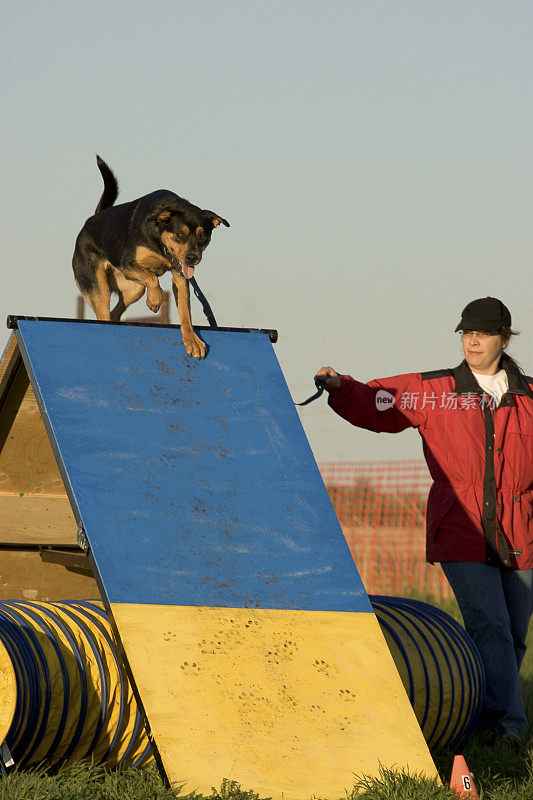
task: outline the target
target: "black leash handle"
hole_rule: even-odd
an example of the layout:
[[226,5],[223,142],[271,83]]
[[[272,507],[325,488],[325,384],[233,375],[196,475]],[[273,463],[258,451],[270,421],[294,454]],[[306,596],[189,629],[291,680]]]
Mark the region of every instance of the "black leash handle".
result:
[[205,296],[198,285],[196,280],[193,275],[189,280],[189,281],[193,288],[194,293],[200,302],[202,306],[204,314],[206,317],[211,328],[218,328],[217,323],[210,305]]
[[319,379],[315,379],[315,386],[317,387],[317,391],[312,395],[304,401],[300,403],[295,403],[296,406],[304,406],[314,401],[320,397],[323,393],[325,388],[325,382]]

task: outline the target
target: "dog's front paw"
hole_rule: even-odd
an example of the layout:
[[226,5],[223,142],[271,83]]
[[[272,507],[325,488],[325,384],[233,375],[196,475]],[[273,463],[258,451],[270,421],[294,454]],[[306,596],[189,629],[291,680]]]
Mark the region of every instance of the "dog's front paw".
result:
[[182,340],[188,354],[200,360],[206,357],[206,344],[194,333],[190,336],[186,336],[184,335]]
[[163,299],[163,293],[159,285],[157,287],[147,289],[147,295],[146,302],[149,309],[154,312],[158,312],[161,306]]

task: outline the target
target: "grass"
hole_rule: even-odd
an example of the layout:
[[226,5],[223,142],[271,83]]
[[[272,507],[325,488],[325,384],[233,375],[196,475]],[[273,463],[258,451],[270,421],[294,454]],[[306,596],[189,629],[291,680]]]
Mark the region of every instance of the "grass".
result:
[[[144,769],[132,769],[108,771],[103,767],[84,762],[80,762],[53,772],[40,769],[14,770],[0,778],[0,800],[175,800],[179,798],[186,800],[199,800],[204,797],[195,793],[183,794],[180,785],[171,789],[165,787],[155,767]],[[213,788],[211,794],[207,796],[210,800],[260,800],[258,795],[251,790],[244,790],[236,782],[224,779],[219,789]]]
[[[0,800],[177,800],[200,800],[201,795],[184,793],[184,785],[166,788],[155,768],[143,770],[127,770],[108,772],[103,767],[80,762],[72,766],[49,772],[42,770],[11,770],[5,777],[0,776]],[[481,800],[533,800],[533,623],[528,638],[529,645],[521,672],[522,691],[530,724],[531,747],[527,748],[491,740],[485,734],[474,734],[464,746],[462,752],[471,771]],[[455,752],[436,750],[431,752],[443,784],[412,774],[403,770],[393,771],[382,767],[378,776],[355,775],[353,787],[343,798],[328,798],[328,800],[423,800],[457,800],[457,795],[448,789]],[[263,800],[253,790],[240,787],[235,781],[223,780],[219,788],[213,788],[207,800]],[[461,617],[454,601],[449,601],[442,608],[457,619]]]

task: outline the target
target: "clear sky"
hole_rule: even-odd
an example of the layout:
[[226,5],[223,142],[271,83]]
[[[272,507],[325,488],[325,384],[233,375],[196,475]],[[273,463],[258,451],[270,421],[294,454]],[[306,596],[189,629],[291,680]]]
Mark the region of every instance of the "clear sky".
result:
[[[190,2],[172,1],[15,2],[2,2],[0,58],[2,80],[1,239],[2,265],[0,321],[10,314],[74,317],[76,295],[70,262],[76,234],[96,206],[103,185],[94,159],[97,152],[117,171],[123,202],[164,187],[228,218],[232,228],[217,229],[196,275],[221,325],[278,328],[280,337],[275,349],[295,400],[312,393],[315,369],[326,363],[362,379],[457,365],[462,358],[455,328],[463,306],[472,298],[497,295],[512,309],[514,327],[523,332],[511,350],[530,373],[533,369],[532,274],[533,270],[533,6],[529,0],[331,0]],[[420,440],[414,431],[392,436],[364,433],[339,420],[320,400],[300,413],[318,461],[420,458]],[[207,324],[195,299],[192,314],[197,324]]]

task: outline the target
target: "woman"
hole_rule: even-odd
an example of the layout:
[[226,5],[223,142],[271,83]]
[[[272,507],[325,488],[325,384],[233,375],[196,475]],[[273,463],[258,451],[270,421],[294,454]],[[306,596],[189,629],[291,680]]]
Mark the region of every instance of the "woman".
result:
[[427,504],[427,561],[440,562],[459,604],[466,627],[480,651],[487,676],[484,723],[495,727],[498,736],[523,739],[527,731],[527,721],[520,693],[518,673],[526,648],[526,636],[533,605],[533,378],[526,377],[505,350],[512,335],[510,311],[497,298],[487,297],[472,301],[465,308],[456,331],[462,331],[463,362],[456,368],[402,375],[363,384],[328,367],[321,368],[314,377],[325,384],[331,408],[354,425],[378,432],[398,432],[410,427],[417,428],[423,440],[423,450],[433,481]]

